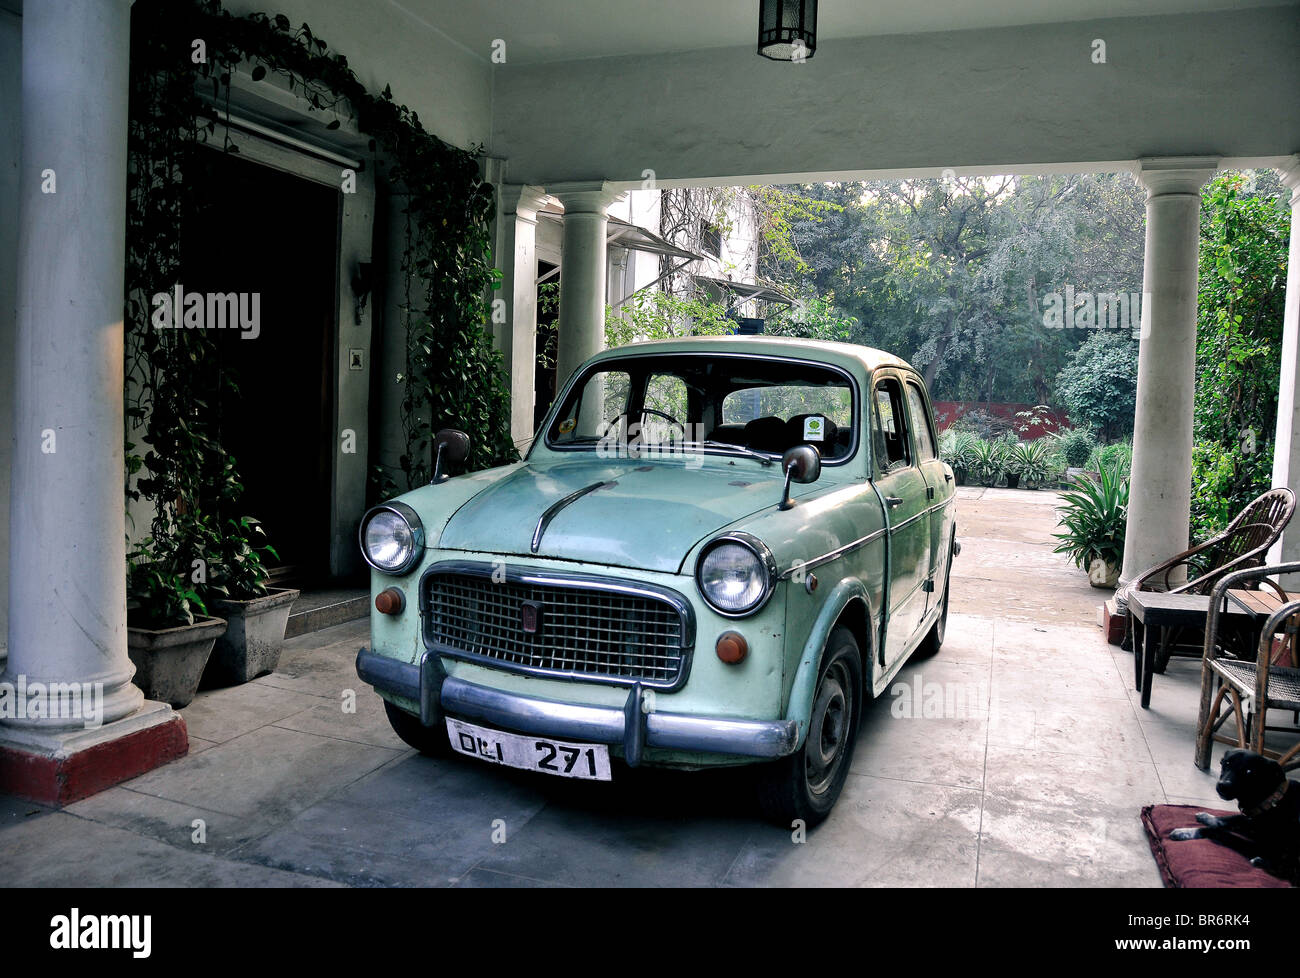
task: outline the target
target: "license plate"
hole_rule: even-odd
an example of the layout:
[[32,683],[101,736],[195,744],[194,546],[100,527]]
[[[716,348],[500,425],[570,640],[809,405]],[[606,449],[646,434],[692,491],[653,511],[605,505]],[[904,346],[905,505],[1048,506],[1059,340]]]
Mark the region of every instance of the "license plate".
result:
[[612,781],[607,745],[563,742],[548,738],[513,734],[471,724],[450,717],[446,719],[449,741],[456,751],[491,763],[564,777],[603,781]]

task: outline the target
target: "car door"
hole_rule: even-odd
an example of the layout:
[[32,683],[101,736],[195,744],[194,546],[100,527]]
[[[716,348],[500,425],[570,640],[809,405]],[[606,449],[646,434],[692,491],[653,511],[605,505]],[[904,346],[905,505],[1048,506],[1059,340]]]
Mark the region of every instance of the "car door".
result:
[[948,534],[948,514],[943,504],[948,497],[952,476],[939,456],[935,431],[929,401],[919,380],[907,375],[904,382],[918,466],[926,483],[926,493],[931,511],[928,522],[930,529],[930,563],[927,578],[927,611],[937,606],[948,557],[948,550],[942,545]]
[[871,398],[874,483],[883,503],[889,531],[889,575],[888,619],[885,643],[886,668],[892,667],[911,646],[925,616],[927,597],[925,587],[930,573],[931,547],[927,483],[919,465],[910,427],[903,380],[895,370],[876,374]]

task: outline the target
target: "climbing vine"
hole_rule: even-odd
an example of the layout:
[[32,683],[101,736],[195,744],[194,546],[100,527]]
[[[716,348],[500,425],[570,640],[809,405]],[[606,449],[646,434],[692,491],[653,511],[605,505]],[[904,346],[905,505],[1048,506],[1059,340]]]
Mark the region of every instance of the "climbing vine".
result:
[[[258,548],[248,546],[258,527],[235,514],[241,490],[235,462],[221,447],[218,412],[210,409],[231,380],[212,368],[215,341],[204,329],[157,329],[151,319],[151,296],[169,293],[179,283],[187,236],[202,233],[191,224],[214,149],[239,152],[221,118],[229,108],[233,76],[243,67],[255,82],[274,75],[313,110],[333,114],[332,130],[347,116],[369,140],[374,166],[386,170],[389,189],[405,201],[405,244],[400,265],[404,281],[400,313],[406,339],[405,362],[401,414],[405,445],[398,471],[380,470],[380,480],[393,488],[410,488],[429,480],[432,432],[442,427],[460,427],[471,435],[470,467],[498,464],[517,457],[509,435],[508,396],[501,361],[486,328],[488,294],[499,278],[491,262],[489,226],[494,206],[490,187],[481,180],[475,153],[452,147],[426,131],[415,112],[395,100],[389,87],[376,94],[366,90],[342,54],[335,52],[304,23],[295,28],[284,15],[230,15],[217,0],[141,0],[133,6],[132,33],[126,282],[127,498],[153,504],[149,538],[132,554],[131,593],[155,621],[190,621],[207,593],[224,593],[222,580],[260,588]],[[200,556],[217,570],[217,582],[195,580],[189,569]]]

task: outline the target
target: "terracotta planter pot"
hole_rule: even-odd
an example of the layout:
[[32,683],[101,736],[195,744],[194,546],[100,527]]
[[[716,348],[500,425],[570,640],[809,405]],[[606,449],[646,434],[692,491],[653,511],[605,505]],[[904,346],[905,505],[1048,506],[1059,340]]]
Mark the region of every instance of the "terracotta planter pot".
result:
[[213,610],[227,619],[229,627],[217,640],[203,676],[200,689],[243,684],[258,676],[272,672],[277,666],[282,649],[287,621],[293,603],[301,593],[294,589],[271,589],[267,595],[247,600],[218,599],[211,602]]
[[165,702],[176,708],[184,707],[192,701],[216,641],[226,631],[227,622],[220,618],[196,619],[194,624],[158,630],[128,627],[128,655],[136,667],[134,681],[144,692],[147,699]]

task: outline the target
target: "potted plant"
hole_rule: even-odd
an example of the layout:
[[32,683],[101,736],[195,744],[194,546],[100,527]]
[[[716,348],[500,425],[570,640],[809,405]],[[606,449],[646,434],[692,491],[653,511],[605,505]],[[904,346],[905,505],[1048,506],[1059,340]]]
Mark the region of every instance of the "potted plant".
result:
[[977,439],[972,449],[972,467],[981,484],[987,487],[994,486],[1002,475],[1005,467],[1004,463],[1006,446],[1002,441]]
[[1088,478],[1076,478],[1071,489],[1062,493],[1060,528],[1065,532],[1053,534],[1061,543],[1055,548],[1055,552],[1068,554],[1079,567],[1088,570],[1090,583],[1095,587],[1116,587],[1123,555],[1129,491],[1128,481],[1108,466],[1101,469],[1099,482]]
[[[269,573],[263,562],[264,553],[278,559],[279,555],[268,542],[260,521],[248,516],[226,518],[220,536],[208,557],[205,591],[209,605],[229,622],[229,627],[218,640],[202,678],[202,688],[242,684],[274,670],[278,664],[291,607],[301,592],[295,589],[268,587]],[[234,473],[234,460],[229,458],[220,485],[220,497],[227,509],[236,504],[243,489]]]
[[978,439],[971,431],[950,429],[943,435],[942,454],[952,467],[957,485],[965,485],[970,471],[973,466],[973,449]]
[[1066,429],[1057,435],[1057,448],[1066,464],[1066,482],[1062,488],[1070,488],[1072,482],[1084,473],[1096,445],[1091,433],[1086,428]]
[[1048,479],[1051,473],[1053,461],[1051,448],[1042,440],[1031,442],[1022,442],[1012,445],[1007,452],[1006,462],[1008,488],[1017,488],[1023,479],[1027,488],[1032,487],[1036,488]]
[[[215,643],[228,627],[222,618],[211,616],[192,579],[194,573],[190,547],[177,547],[178,539],[174,534],[160,541],[149,537],[128,554],[127,579],[128,605],[128,653],[135,667],[134,681],[148,699],[166,702],[177,708],[187,706],[193,699]],[[205,536],[207,528],[203,522],[195,519],[189,529]]]

